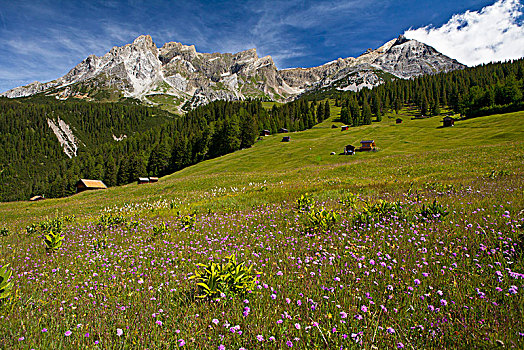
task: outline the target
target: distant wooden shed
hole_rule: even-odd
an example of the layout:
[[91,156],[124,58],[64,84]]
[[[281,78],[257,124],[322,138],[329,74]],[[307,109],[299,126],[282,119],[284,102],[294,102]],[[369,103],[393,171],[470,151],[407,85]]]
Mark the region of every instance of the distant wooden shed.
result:
[[149,177],[149,181],[150,183],[154,183],[158,182],[158,177]]
[[263,130],[261,134],[261,136],[268,136],[270,135],[270,131],[268,130]]
[[376,146],[374,140],[364,140],[360,142],[361,144],[361,145],[358,150],[361,151],[372,151],[376,150]]
[[107,186],[100,180],[80,179],[76,184],[76,192],[79,193],[88,190],[92,190],[107,189]]
[[355,151],[355,146],[351,145],[346,145],[348,146],[345,146],[344,150],[344,154],[347,155],[353,155]]
[[396,120],[396,124],[401,124],[402,123],[402,119],[398,118]]
[[290,136],[285,136],[283,137],[281,142],[290,142]]
[[137,184],[146,184],[150,182],[150,179],[146,177],[139,177],[137,181]]
[[288,133],[289,131],[289,130],[284,128],[280,128],[278,131],[278,133]]
[[37,195],[32,197],[31,196],[30,201],[38,201],[46,199],[44,197],[40,195]]
[[350,128],[349,127],[348,125],[344,125],[342,126],[341,127],[341,131],[346,131]]
[[443,123],[443,127],[447,127],[454,126],[454,123],[455,119],[451,117],[447,116],[445,117],[444,117],[442,121]]

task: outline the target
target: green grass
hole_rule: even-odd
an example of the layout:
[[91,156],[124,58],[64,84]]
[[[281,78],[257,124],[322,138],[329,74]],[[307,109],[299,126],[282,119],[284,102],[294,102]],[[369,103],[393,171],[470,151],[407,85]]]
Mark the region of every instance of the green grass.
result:
[[[524,242],[520,236],[523,213],[524,116],[523,112],[459,121],[451,128],[440,128],[440,117],[411,121],[412,110],[401,111],[402,124],[394,124],[395,115],[385,116],[382,122],[345,131],[330,128],[341,109],[331,106],[332,117],[309,131],[290,133],[291,143],[280,143],[281,135],[268,136],[250,148],[201,163],[165,177],[155,184],[125,186],[52,200],[0,204],[0,216],[8,230],[0,230],[0,264],[12,270],[13,296],[0,304],[0,348],[84,349],[171,349],[180,345],[193,349],[283,348],[306,349],[364,348],[393,349],[493,348],[499,346],[523,348],[524,279],[515,276],[524,271]],[[256,272],[259,283],[253,291],[240,296],[225,288],[225,294],[214,301],[196,298],[202,292],[191,277],[200,264],[219,263],[232,254]],[[25,225],[60,215],[76,215],[76,221],[64,224],[64,243],[57,252],[46,252],[40,232],[25,233]],[[333,151],[340,153],[346,144],[373,138],[380,151],[347,156],[329,154]],[[102,209],[124,217],[115,225],[100,226]],[[298,210],[295,200],[306,192],[314,214]],[[328,213],[335,213],[329,223],[319,221]],[[432,205],[440,214],[428,214],[427,208]]]
[[[69,198],[53,199],[37,202],[0,203],[0,214],[6,224],[16,226],[17,221],[21,224],[60,212],[78,216],[93,215],[103,208],[130,202],[155,201],[162,198],[179,197],[187,205],[195,205],[193,200],[197,199],[198,205],[220,205],[217,200],[210,201],[204,198],[212,188],[246,187],[251,183],[266,183],[268,191],[261,194],[246,193],[236,195],[236,205],[240,208],[266,201],[279,201],[287,196],[287,192],[328,191],[346,186],[367,186],[375,184],[407,183],[417,181],[472,179],[495,169],[505,169],[522,176],[524,140],[524,112],[490,116],[456,122],[455,127],[441,128],[441,116],[417,121],[409,118],[411,110],[403,110],[398,115],[404,120],[402,124],[395,124],[394,118],[384,117],[382,122],[350,129],[344,132],[330,128],[340,109],[331,105],[332,117],[310,130],[290,134],[291,142],[282,144],[280,135],[271,135],[256,143],[253,147],[201,163],[160,179],[156,185],[140,185],[132,184],[107,190],[80,194]],[[360,141],[366,139],[374,139],[379,152],[358,153],[354,156],[339,156],[346,144],[358,146]],[[331,152],[338,153],[332,157]]]

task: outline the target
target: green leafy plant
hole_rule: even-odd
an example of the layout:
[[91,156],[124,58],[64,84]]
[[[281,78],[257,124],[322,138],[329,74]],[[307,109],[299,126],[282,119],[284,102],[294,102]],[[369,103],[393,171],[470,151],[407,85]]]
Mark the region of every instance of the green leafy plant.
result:
[[426,219],[431,220],[438,217],[443,217],[449,214],[441,204],[437,203],[436,198],[431,204],[427,206],[424,203],[421,209],[418,213],[420,216]]
[[8,270],[9,264],[7,264],[0,268],[0,305],[4,303],[10,295],[13,284],[9,279],[10,279],[12,275],[12,271]]
[[314,202],[311,197],[308,193],[305,194],[300,196],[295,202],[297,210],[300,212],[308,212],[314,209]]
[[100,216],[98,220],[97,225],[101,230],[106,230],[112,227],[116,227],[121,225],[125,225],[127,223],[127,219],[124,216],[116,214],[109,213],[105,213]]
[[162,222],[158,225],[154,225],[153,228],[153,236],[156,237],[160,236],[164,234],[168,233],[168,227],[166,223],[164,222]]
[[356,208],[356,205],[360,195],[349,192],[350,193],[345,193],[341,198],[339,202],[345,207],[350,210],[352,210]]
[[196,221],[196,218],[194,214],[192,215],[187,215],[182,217],[181,219],[181,223],[183,227],[183,229],[187,230],[193,228],[194,225]]
[[340,219],[340,215],[333,211],[330,211],[322,208],[313,210],[307,213],[306,220],[306,226],[310,231],[314,231],[320,233],[324,233],[331,229]]
[[44,242],[46,246],[46,251],[51,252],[57,251],[62,245],[62,241],[66,237],[61,235],[61,232],[53,232],[52,230],[44,237]]
[[198,298],[214,298],[222,295],[231,296],[241,296],[250,291],[254,290],[257,280],[256,273],[252,271],[253,266],[246,267],[244,262],[237,262],[235,254],[227,257],[225,263],[219,263],[211,262],[208,264],[198,264],[202,269],[189,278],[196,280],[199,293]]

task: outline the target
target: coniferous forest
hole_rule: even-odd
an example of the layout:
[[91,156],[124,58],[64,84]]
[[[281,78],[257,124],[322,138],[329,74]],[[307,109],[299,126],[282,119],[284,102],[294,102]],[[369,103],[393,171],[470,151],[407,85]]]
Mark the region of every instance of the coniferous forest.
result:
[[[253,145],[261,130],[266,129],[276,132],[280,127],[295,131],[310,128],[326,115],[317,116],[315,106],[303,100],[266,110],[260,101],[234,102],[218,101],[196,109],[183,116],[175,116],[159,109],[128,103],[97,103],[78,101],[58,101],[53,98],[37,98],[24,99],[0,99],[0,180],[3,185],[0,189],[1,201],[26,200],[34,195],[43,195],[48,198],[66,196],[75,193],[75,183],[81,178],[102,179],[107,186],[121,185],[136,181],[139,176],[162,176],[203,160],[220,156]],[[78,142],[77,156],[69,158],[48,125],[48,119],[55,121],[60,119],[69,125]],[[127,136],[117,142],[113,138],[121,138]]]
[[[102,179],[107,186],[121,185],[136,181],[139,176],[162,176],[207,159],[217,157],[252,145],[262,130],[270,130],[273,134],[280,128],[296,131],[308,129],[330,116],[330,106],[326,98],[334,99],[336,105],[341,107],[340,121],[351,126],[365,125],[380,120],[385,113],[399,110],[406,106],[417,109],[422,116],[438,116],[443,108],[448,108],[466,118],[515,111],[524,109],[524,59],[510,62],[489,64],[452,72],[420,77],[415,79],[389,81],[371,90],[366,88],[358,92],[343,92],[332,89],[308,94],[293,102],[265,109],[260,101],[227,102],[217,101],[189,112],[183,116],[173,115],[157,108],[144,106],[133,100],[115,103],[100,103],[77,100],[59,101],[51,97],[37,97],[17,99],[0,98],[0,201],[26,200],[34,195],[43,195],[49,198],[74,194],[76,181],[81,178]],[[69,126],[78,142],[76,156],[68,157],[50,127],[48,120],[57,122],[61,120]]]

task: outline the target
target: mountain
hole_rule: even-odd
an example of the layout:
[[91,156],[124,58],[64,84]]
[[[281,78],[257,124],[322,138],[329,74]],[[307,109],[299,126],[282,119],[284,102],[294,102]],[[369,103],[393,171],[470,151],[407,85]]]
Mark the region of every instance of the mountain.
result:
[[0,95],[11,98],[29,96],[42,93],[61,99],[72,97],[101,100],[113,100],[123,97],[137,98],[149,104],[158,104],[167,99],[181,112],[215,100],[242,100],[248,98],[260,98],[284,102],[295,98],[303,93],[319,89],[331,88],[356,91],[364,87],[372,87],[393,79],[406,79],[421,75],[455,70],[465,68],[462,64],[438,52],[434,48],[414,40],[409,40],[402,36],[388,42],[376,50],[369,49],[359,57],[341,58],[317,67],[278,70],[270,56],[258,57],[256,48],[236,53],[198,53],[194,46],[187,46],[177,42],[169,42],[158,48],[149,35],[143,35],[124,47],[114,47],[102,57],[89,56],[61,78],[45,83],[36,82],[10,90]]

